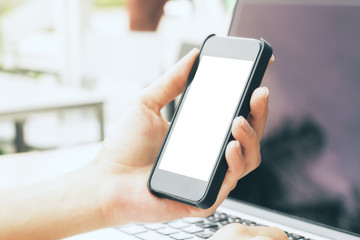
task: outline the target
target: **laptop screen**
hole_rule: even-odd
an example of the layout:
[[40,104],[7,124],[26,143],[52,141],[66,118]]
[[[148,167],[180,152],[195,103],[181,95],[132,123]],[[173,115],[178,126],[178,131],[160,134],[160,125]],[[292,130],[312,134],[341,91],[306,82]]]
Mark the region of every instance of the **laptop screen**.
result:
[[262,162],[260,167],[240,181],[230,197],[354,233],[360,234],[360,25],[360,1],[324,1],[286,1],[253,0],[249,1],[238,1],[229,35],[256,38],[264,38],[274,47],[275,63],[268,69],[262,84],[270,89],[269,116],[265,136],[261,144]]

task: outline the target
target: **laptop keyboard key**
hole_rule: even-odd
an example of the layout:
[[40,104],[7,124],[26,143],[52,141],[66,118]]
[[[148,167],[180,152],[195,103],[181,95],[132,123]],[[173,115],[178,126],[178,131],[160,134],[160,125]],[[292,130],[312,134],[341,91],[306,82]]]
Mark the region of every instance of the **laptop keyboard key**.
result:
[[167,228],[163,228],[155,231],[164,235],[168,235],[176,233],[180,232],[178,231],[180,230],[176,229],[169,227],[165,227]]
[[178,240],[189,239],[193,237],[193,235],[188,233],[182,232],[181,232],[174,234],[170,235],[171,238]]
[[218,222],[226,220],[228,218],[227,214],[219,212],[215,212],[215,213],[207,217],[207,220],[214,222]]
[[232,223],[242,223],[242,219],[241,218],[230,216],[232,217],[229,217],[225,220],[220,221],[219,223],[224,226]]
[[241,222],[241,224],[248,226],[255,226],[256,224],[257,223],[244,219],[242,219]]
[[204,231],[204,229],[200,227],[193,225],[180,229],[183,231],[188,233],[192,233],[192,234]]
[[202,218],[194,217],[191,217],[187,218],[183,218],[182,220],[185,222],[192,224],[202,222],[204,222],[204,219]]
[[218,227],[218,224],[206,222],[202,223],[199,223],[195,225],[197,226],[205,229],[206,228],[214,228]]
[[196,236],[203,239],[207,239],[211,237],[216,233],[214,232],[209,231],[206,231],[202,232],[195,234]]
[[169,238],[168,237],[152,231],[147,231],[149,232],[146,232],[135,235],[138,238],[144,240],[155,240],[153,239],[160,240],[169,240]]
[[181,220],[176,220],[178,221],[173,221],[167,224],[171,227],[179,229],[189,226],[190,224]]
[[306,238],[304,237],[296,234],[290,233],[288,233],[288,239],[291,240],[303,240]]
[[147,224],[143,225],[144,227],[150,230],[155,230],[167,227],[167,225],[162,223],[155,223],[153,224]]
[[134,235],[140,233],[148,231],[147,229],[142,226],[134,225],[127,225],[129,226],[125,226],[121,228],[119,228],[119,230],[130,235]]
[[211,228],[207,229],[210,231],[215,232],[220,229],[218,228],[220,227],[214,227],[216,228]]

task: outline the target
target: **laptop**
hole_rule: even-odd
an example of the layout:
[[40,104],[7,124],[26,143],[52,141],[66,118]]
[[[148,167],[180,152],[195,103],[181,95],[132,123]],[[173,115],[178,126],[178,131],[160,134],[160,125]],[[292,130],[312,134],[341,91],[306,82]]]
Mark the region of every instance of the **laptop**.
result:
[[[261,144],[262,162],[260,167],[239,181],[237,186],[220,207],[216,213],[206,218],[186,218],[166,223],[144,224],[132,224],[97,232],[99,238],[118,239],[208,239],[222,226],[234,222],[251,226],[262,225],[279,227],[287,232],[289,239],[338,240],[360,239],[360,73],[360,1],[352,0],[239,0],[235,7],[229,35],[256,38],[262,37],[271,43],[274,49],[275,62],[267,71],[263,83],[271,92],[269,105],[270,113],[264,138]],[[83,239],[96,239],[96,234],[88,235]]]

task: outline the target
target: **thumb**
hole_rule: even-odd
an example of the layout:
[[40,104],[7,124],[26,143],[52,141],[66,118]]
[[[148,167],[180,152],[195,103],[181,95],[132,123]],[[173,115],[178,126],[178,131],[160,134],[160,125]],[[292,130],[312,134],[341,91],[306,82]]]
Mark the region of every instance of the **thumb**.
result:
[[194,49],[185,56],[175,65],[171,68],[157,81],[144,90],[143,94],[143,98],[145,102],[151,106],[155,111],[159,111],[167,104],[174,99],[183,92],[185,86],[192,67],[197,56],[199,52],[197,49]]

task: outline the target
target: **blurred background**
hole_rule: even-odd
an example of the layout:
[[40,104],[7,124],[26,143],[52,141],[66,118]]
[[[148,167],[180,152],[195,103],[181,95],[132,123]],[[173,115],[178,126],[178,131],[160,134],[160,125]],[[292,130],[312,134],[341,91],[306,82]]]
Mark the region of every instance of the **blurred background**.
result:
[[124,106],[134,93],[148,85],[162,74],[182,56],[192,48],[200,45],[206,36],[212,33],[227,34],[235,1],[230,0],[46,0],[1,0],[0,5],[0,154],[48,149],[99,141],[110,131],[112,126],[121,113]]
[[[9,155],[1,159],[0,184],[7,186],[51,177],[83,165],[97,153],[98,144],[111,130],[127,103],[135,93],[153,82],[179,59],[194,47],[199,47],[206,36],[212,33],[227,35],[236,0],[0,0],[0,155],[21,152],[59,148],[63,149],[41,154],[31,153],[19,160],[20,155]],[[359,104],[360,48],[356,48],[360,39],[360,1],[294,1],[242,0],[238,5],[230,35],[257,38],[263,37],[271,43],[275,51],[276,63],[268,70],[263,83],[272,90],[269,105],[271,109],[264,138],[261,144],[262,165],[240,181],[230,197],[356,233],[360,233],[360,190],[359,165],[360,147]],[[162,112],[169,118],[171,107]]]

